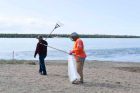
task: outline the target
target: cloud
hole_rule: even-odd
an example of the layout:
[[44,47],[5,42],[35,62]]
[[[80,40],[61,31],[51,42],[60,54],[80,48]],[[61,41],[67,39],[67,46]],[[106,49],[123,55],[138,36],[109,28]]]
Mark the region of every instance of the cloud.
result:
[[32,32],[37,33],[41,32],[39,31],[44,32],[44,30],[46,34],[46,30],[52,28],[53,25],[54,27],[55,22],[52,20],[48,20],[44,18],[30,17],[23,16],[21,17],[22,16],[18,17],[14,16],[15,17],[10,17],[0,16],[0,33],[11,32],[28,33],[26,32],[31,33],[29,32],[34,33]]

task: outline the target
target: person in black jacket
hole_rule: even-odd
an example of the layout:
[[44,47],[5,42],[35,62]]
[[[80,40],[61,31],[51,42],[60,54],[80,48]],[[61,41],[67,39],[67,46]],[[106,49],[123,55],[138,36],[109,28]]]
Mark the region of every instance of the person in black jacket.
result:
[[39,56],[39,67],[40,65],[39,69],[39,73],[42,75],[47,75],[45,63],[44,59],[46,58],[47,54],[47,45],[48,45],[47,41],[43,40],[43,37],[42,36],[38,36],[37,38],[39,41],[37,44],[36,49],[34,54],[34,58],[36,58],[37,53]]

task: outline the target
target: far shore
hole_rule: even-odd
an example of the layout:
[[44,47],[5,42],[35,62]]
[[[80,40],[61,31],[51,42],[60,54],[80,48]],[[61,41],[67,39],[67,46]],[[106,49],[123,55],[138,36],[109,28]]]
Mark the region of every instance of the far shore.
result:
[[46,66],[48,74],[47,76],[40,75],[38,72],[38,60],[0,60],[0,93],[140,93],[140,63],[132,62],[120,62],[102,61],[98,61],[94,60],[90,61],[86,60],[84,67],[84,83],[82,84],[76,85],[69,83],[67,61],[65,60],[46,60]]
[[[69,35],[71,34],[50,34],[52,35],[48,34],[9,34],[11,33],[8,34],[4,33],[0,33],[0,38],[35,38],[39,35],[41,35],[46,38],[69,38]],[[82,38],[140,38],[140,36],[128,35],[112,35],[98,34],[80,34],[78,35]]]

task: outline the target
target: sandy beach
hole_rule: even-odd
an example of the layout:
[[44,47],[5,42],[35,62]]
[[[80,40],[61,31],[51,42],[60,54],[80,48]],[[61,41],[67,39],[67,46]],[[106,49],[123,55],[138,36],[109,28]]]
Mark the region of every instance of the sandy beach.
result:
[[29,64],[27,60],[25,63],[20,64],[16,63],[12,64],[13,63],[1,63],[0,66],[0,93],[140,93],[140,63],[116,62],[111,62],[91,61],[86,61],[84,67],[84,84],[75,85],[70,83],[69,80],[67,73],[68,75],[67,61],[65,61],[59,60],[55,61],[51,60],[53,61],[47,61],[46,65],[48,74],[47,76],[40,75],[38,72],[38,65],[37,63],[33,64]]

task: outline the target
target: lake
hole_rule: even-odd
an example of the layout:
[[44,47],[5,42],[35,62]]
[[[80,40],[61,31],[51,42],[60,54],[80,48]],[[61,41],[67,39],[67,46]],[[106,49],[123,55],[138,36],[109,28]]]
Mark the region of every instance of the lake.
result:
[[[87,60],[91,60],[110,61],[120,61],[127,62],[125,61],[132,62],[140,62],[140,42],[139,44],[140,39],[138,38],[82,38],[82,39],[84,42],[85,46],[85,50],[87,54]],[[0,44],[1,42],[0,51],[0,59],[11,59],[28,60],[35,60],[35,58],[33,57],[37,42],[38,42],[38,40],[34,38],[0,38]],[[49,46],[68,52],[73,48],[73,42],[68,38],[50,38],[48,39],[47,39]],[[46,59],[47,60],[67,60],[68,58],[68,54],[66,54],[60,51],[50,48],[48,48],[48,55]]]

